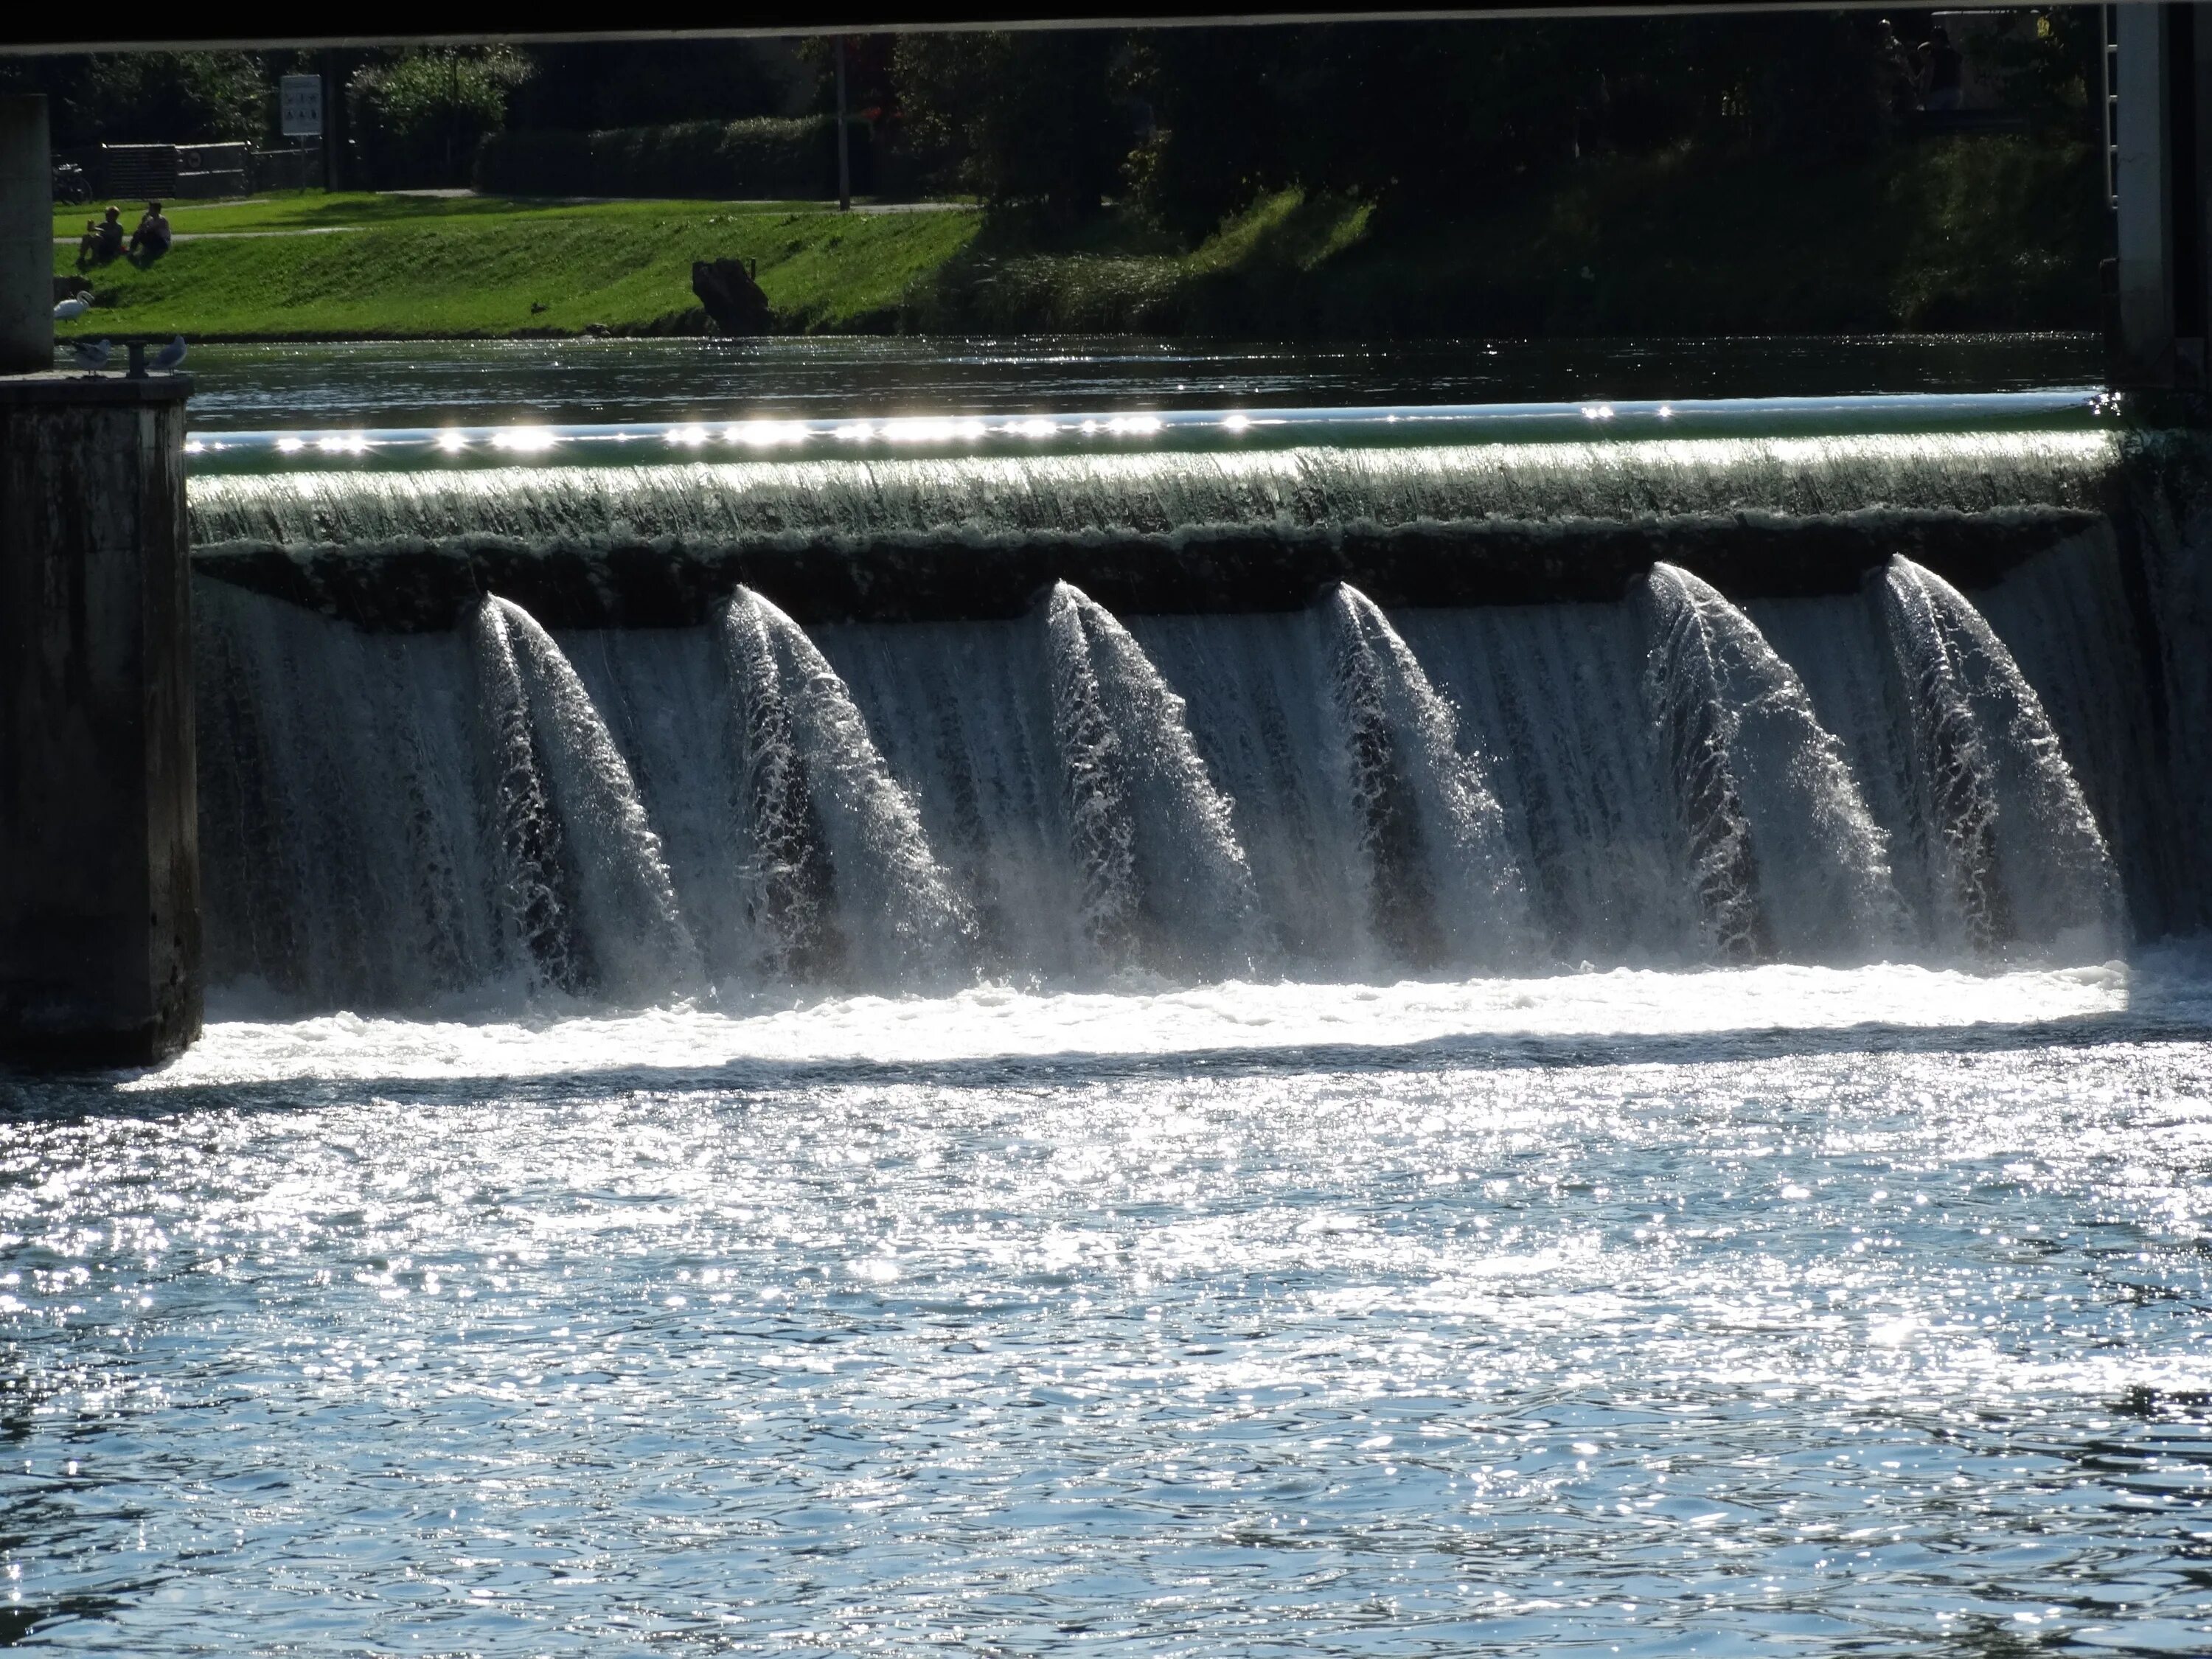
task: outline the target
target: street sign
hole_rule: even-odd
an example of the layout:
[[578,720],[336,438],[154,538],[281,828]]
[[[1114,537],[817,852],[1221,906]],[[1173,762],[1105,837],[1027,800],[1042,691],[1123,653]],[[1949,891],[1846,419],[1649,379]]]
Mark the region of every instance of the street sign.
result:
[[320,76],[313,75],[286,75],[280,79],[281,130],[283,136],[289,137],[315,137],[323,134],[323,83]]

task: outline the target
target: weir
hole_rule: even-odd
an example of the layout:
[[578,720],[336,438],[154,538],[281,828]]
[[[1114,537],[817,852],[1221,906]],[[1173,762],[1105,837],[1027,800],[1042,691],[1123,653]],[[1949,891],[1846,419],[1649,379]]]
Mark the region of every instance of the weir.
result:
[[[2068,431],[1044,456],[203,476],[191,483],[210,973],[221,994],[276,1009],[463,1009],[571,997],[594,1004],[924,989],[985,980],[1097,987],[1255,976],[1367,980],[1615,966],[2094,962],[2200,919],[2202,675],[2203,456],[2195,439]],[[1238,598],[1212,556],[1225,545],[1274,575]]]
[[1386,606],[1613,599],[1656,558],[1679,562],[1742,597],[1846,593],[1899,551],[1976,586],[2106,521],[2121,482],[2109,434],[2077,430],[1376,446],[1317,445],[1280,449],[845,459],[736,461],[214,475],[197,484],[192,504],[198,570],[380,631],[449,629],[483,592],[500,592],[550,627],[697,626],[737,585],[758,587],[799,623],[1007,617],[1053,581],[1069,581],[1116,613],[1297,610],[1328,582],[1351,581]]

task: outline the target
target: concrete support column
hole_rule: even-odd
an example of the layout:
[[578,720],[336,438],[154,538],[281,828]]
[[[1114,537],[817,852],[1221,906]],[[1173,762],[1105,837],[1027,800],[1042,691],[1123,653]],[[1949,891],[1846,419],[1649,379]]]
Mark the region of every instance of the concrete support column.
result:
[[90,378],[52,374],[0,380],[0,1056],[23,1063],[144,1065],[173,1054],[197,1036],[201,1023],[200,924],[192,670],[183,451],[187,380]]
[[2175,329],[2171,149],[2169,6],[2132,3],[2116,6],[2115,112],[2118,359],[2112,367],[2115,381],[2124,385],[2162,386],[2173,383]]
[[43,371],[52,367],[52,193],[46,103],[42,96],[0,96],[0,374]]
[[2125,3],[2115,8],[2117,336],[2112,375],[2116,385],[2201,391],[2212,385],[2212,4]]

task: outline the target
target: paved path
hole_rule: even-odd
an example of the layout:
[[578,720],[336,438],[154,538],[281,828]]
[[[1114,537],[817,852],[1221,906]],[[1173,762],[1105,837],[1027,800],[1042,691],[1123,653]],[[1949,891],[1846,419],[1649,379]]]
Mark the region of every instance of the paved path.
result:
[[[204,240],[251,240],[351,233],[371,228],[366,226],[326,226],[270,230],[221,232],[183,232],[173,234],[172,244]],[[56,236],[53,242],[56,246],[76,246],[82,240],[81,236]]]

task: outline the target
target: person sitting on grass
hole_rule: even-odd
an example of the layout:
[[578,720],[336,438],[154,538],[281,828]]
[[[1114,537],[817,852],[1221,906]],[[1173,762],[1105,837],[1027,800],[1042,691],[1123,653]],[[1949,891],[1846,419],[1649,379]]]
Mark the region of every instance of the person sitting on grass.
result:
[[131,240],[129,248],[131,254],[147,263],[167,252],[172,240],[171,226],[162,211],[162,204],[158,201],[149,202],[146,211]]
[[112,260],[124,251],[124,234],[120,223],[119,209],[111,205],[106,210],[104,218],[99,222],[87,221],[87,231],[80,242],[77,261],[80,269],[89,264],[103,264]]

